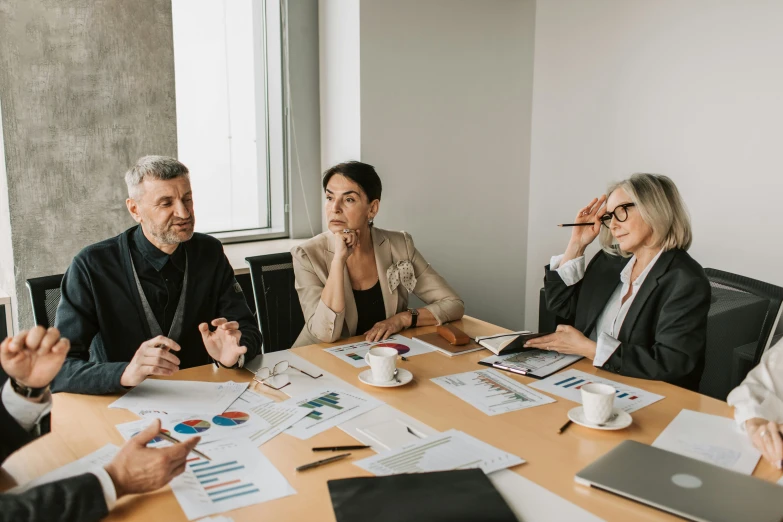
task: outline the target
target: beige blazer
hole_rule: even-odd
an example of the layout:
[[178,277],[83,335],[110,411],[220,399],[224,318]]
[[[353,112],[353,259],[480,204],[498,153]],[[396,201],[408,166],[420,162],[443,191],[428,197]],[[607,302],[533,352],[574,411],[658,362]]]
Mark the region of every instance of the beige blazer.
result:
[[[328,277],[335,250],[335,237],[329,230],[292,249],[295,283],[306,324],[293,347],[321,343],[329,343],[364,332],[356,332],[358,316],[350,279],[346,267],[344,277],[345,309],[338,313],[328,308],[320,298]],[[426,308],[433,314],[439,324],[460,319],[464,313],[464,303],[456,293],[415,248],[410,233],[383,230],[373,227],[371,231],[377,267],[387,318],[407,309],[408,305],[408,292],[401,283],[392,293],[387,278],[387,269],[393,264],[407,260],[412,264],[417,281],[413,293],[427,304]]]

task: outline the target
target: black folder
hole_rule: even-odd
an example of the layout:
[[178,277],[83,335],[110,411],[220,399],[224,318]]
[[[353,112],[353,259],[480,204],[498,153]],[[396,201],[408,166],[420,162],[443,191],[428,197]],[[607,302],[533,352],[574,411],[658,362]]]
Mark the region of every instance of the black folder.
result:
[[335,516],[338,522],[442,522],[467,522],[471,521],[494,522],[517,522],[517,518],[481,469],[468,469],[451,471],[397,475],[378,477],[360,477],[327,481]]

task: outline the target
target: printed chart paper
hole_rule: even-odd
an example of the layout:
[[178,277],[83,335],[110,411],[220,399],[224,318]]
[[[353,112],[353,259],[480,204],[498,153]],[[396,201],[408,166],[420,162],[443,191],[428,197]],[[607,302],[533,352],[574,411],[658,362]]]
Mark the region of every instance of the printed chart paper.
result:
[[631,413],[665,398],[664,397],[647,391],[593,375],[574,369],[570,369],[529,385],[534,388],[581,404],[581,387],[590,383],[597,383],[608,384],[616,389],[614,407]]
[[434,350],[423,344],[399,335],[394,335],[385,340],[374,342],[363,342],[339,346],[331,348],[326,348],[325,351],[333,355],[357,368],[367,367],[368,365],[364,358],[366,353],[372,348],[388,347],[396,349],[400,354],[409,357],[432,352]]
[[747,434],[741,432],[733,419],[683,409],[656,439],[652,446],[719,466],[734,471],[748,475],[752,474],[761,456],[760,452],[754,448]]
[[[246,438],[259,447],[303,418],[309,413],[292,405],[286,406],[272,402],[251,407],[246,407],[240,404],[237,409],[230,408],[225,412],[215,415],[193,414],[170,414],[161,419],[161,428],[163,432],[181,440],[198,435],[202,438],[201,445],[229,438]],[[115,426],[126,440],[143,430],[151,422],[148,418]],[[160,443],[165,440],[157,436],[149,445]]]
[[529,387],[510,378],[495,370],[489,369],[468,372],[430,379],[432,381],[486,414],[491,416],[541,405],[556,402],[554,399],[539,393]]
[[338,388],[328,387],[309,393],[303,397],[297,397],[281,403],[287,406],[295,406],[307,412],[306,416],[286,431],[289,435],[305,440],[332,427],[369,411],[383,404],[370,396],[360,392],[351,392]]
[[239,383],[231,381],[220,383],[189,381],[147,379],[111,404],[108,408],[124,408],[133,411],[148,409],[169,412],[192,412],[196,411],[214,414],[222,413],[247,389],[248,383]]
[[191,520],[248,506],[295,494],[296,492],[283,476],[257,448],[247,441],[237,439],[218,442],[209,445],[209,455],[212,460],[206,460],[196,456],[188,459],[185,472],[171,482],[172,490],[187,518]]
[[407,445],[399,449],[387,451],[353,463],[377,476],[463,469],[480,468],[487,474],[526,462],[518,457],[500,450],[460,431],[453,429],[440,434],[433,435],[415,443]]
[[77,476],[88,472],[97,467],[103,467],[114,459],[120,448],[113,444],[107,444],[98,450],[69,464],[63,466],[53,471],[24,484],[9,490],[9,493],[18,494],[23,493],[32,488],[45,484]]

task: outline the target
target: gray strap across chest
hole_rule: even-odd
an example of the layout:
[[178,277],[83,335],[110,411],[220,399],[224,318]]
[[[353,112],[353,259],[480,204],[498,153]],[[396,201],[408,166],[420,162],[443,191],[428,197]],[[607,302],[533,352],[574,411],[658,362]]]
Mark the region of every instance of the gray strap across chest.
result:
[[[178,305],[167,337],[178,342],[181,334],[183,325],[185,300],[188,281],[188,261],[187,252],[185,252],[185,271],[182,289],[180,295]],[[131,255],[131,265],[143,308],[152,337],[164,335],[161,327],[156,319],[142,287]]]

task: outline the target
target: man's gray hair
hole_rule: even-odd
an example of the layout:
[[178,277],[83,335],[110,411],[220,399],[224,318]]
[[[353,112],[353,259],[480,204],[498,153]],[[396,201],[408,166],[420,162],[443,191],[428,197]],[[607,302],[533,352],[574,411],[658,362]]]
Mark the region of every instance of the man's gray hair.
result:
[[174,158],[165,156],[149,155],[137,160],[136,164],[127,171],[125,175],[125,180],[128,190],[129,197],[136,199],[142,195],[140,185],[145,179],[158,180],[168,180],[177,178],[183,176],[189,176],[189,171],[186,166]]

